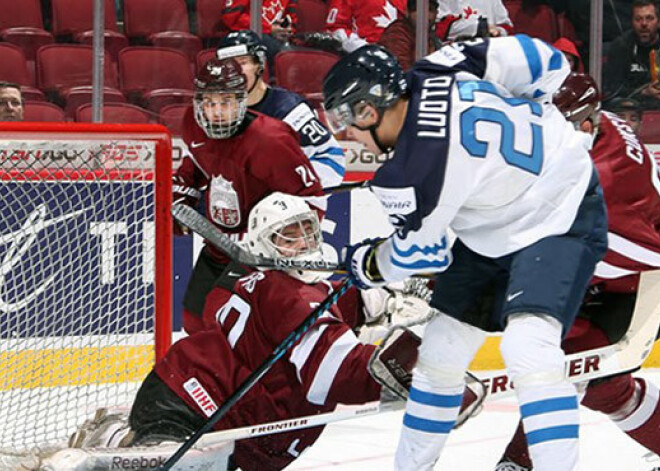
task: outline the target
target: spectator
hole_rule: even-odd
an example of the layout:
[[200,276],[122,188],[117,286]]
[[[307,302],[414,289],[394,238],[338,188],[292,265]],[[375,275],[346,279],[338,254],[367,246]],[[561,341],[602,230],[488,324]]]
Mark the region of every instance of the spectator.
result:
[[628,124],[636,135],[640,136],[642,121],[642,111],[639,103],[637,100],[629,98],[616,98],[606,105],[606,109],[616,114]]
[[501,0],[447,0],[440,3],[438,14],[440,19],[438,23],[436,33],[438,38],[443,41],[465,39],[475,37],[491,37],[506,36],[513,33],[513,25],[506,9]]
[[[408,10],[408,14],[397,19],[386,28],[378,41],[379,44],[385,47],[393,53],[396,57],[403,69],[407,71],[415,63],[416,47],[417,0],[408,0],[407,4]],[[428,15],[429,29],[429,54],[435,50],[434,35],[431,31],[437,20],[438,0],[429,0],[429,11]]]
[[[264,0],[262,7],[262,39],[267,49],[267,57],[270,70],[273,71],[273,58],[288,42],[290,37],[296,32],[297,20],[296,12],[298,0]],[[250,28],[250,0],[226,0],[221,13],[221,22],[227,32],[245,30]]]
[[551,45],[562,52],[568,61],[572,72],[583,72],[583,66],[580,55],[576,46],[574,42],[567,38],[561,37]]
[[351,52],[368,43],[377,43],[384,30],[393,22],[406,13],[406,0],[330,0],[328,16],[326,22],[326,30],[332,33],[342,44],[343,50]]
[[0,121],[23,121],[24,104],[20,87],[18,84],[6,82],[0,82]]
[[607,98],[622,97],[630,97],[638,99],[643,108],[660,108],[660,87],[657,80],[657,73],[653,70],[656,66],[651,63],[650,57],[659,53],[658,49],[660,45],[658,30],[658,8],[654,0],[634,0],[632,7],[632,29],[616,40],[610,46],[603,72],[603,87]]

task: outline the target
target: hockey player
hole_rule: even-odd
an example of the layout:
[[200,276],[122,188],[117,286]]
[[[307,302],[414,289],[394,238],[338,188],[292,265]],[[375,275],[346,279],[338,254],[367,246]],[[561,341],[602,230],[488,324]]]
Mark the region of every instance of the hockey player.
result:
[[[113,417],[82,428],[76,440],[81,446],[154,445],[164,441],[182,441],[203,425],[207,419],[306,317],[332,290],[330,283],[319,280],[319,272],[250,271],[233,263],[227,269],[209,295],[204,314],[207,329],[178,341],[147,377],[136,396],[130,416],[131,435]],[[379,400],[382,387],[369,375],[368,364],[372,356],[386,355],[410,372],[420,340],[407,330],[376,352],[376,346],[361,344],[351,329],[364,323],[394,323],[422,318],[431,310],[425,301],[411,296],[391,296],[383,290],[369,290],[362,296],[353,288],[322,316],[310,329],[216,425],[215,430],[251,425],[332,411],[338,403],[355,404]],[[274,192],[255,205],[250,214],[246,245],[252,253],[283,259],[315,260],[321,257],[322,238],[317,215],[300,197]],[[304,449],[315,442],[324,427],[298,430],[236,442],[232,461],[244,471],[281,470],[295,460]]]
[[326,21],[325,29],[341,42],[344,51],[351,52],[367,44],[376,43],[385,29],[393,22],[406,14],[406,0],[331,0],[328,6],[328,15]]
[[217,52],[219,58],[233,57],[241,66],[248,80],[247,87],[248,92],[247,103],[248,109],[279,119],[290,125],[300,135],[300,146],[309,159],[321,181],[323,187],[337,186],[342,183],[345,172],[345,158],[342,148],[334,137],[318,119],[310,106],[300,95],[279,87],[270,87],[263,79],[266,62],[266,50],[258,35],[250,30],[242,30],[228,34],[222,41]]
[[[447,45],[414,65],[406,80],[392,55],[377,46],[365,46],[340,60],[324,80],[324,101],[331,128],[346,129],[375,153],[394,149],[394,156],[378,170],[370,186],[396,230],[386,239],[364,241],[347,249],[346,260],[350,275],[360,287],[374,287],[421,272],[437,272],[431,306],[440,312],[427,326],[420,349],[395,460],[396,470],[432,470],[455,420],[462,395],[464,371],[484,339],[486,330],[503,330],[501,352],[516,391],[534,465],[541,471],[570,471],[577,467],[579,418],[576,388],[564,379],[564,354],[560,347],[561,338],[571,326],[594,269],[606,250],[606,214],[600,184],[589,155],[590,137],[575,130],[549,101],[570,71],[563,55],[543,42],[521,35],[500,38],[480,39]],[[478,322],[470,315],[485,286],[496,282],[496,308],[486,322]],[[458,236],[450,251],[445,235],[449,227]]]
[[[183,137],[191,154],[184,158],[174,177],[173,188],[175,203],[195,205],[203,195],[207,217],[224,232],[239,240],[245,232],[247,217],[253,205],[274,190],[305,196],[322,196],[319,178],[300,148],[297,136],[291,127],[276,119],[246,110],[247,90],[247,79],[234,59],[212,59],[202,69],[195,80],[194,107],[185,115]],[[205,297],[216,279],[222,272],[228,260],[224,254],[210,245],[206,245],[199,255],[184,297],[183,325],[186,331],[192,333],[200,328]]]
[[[562,345],[565,352],[570,353],[605,346],[620,339],[630,321],[634,307],[640,271],[660,268],[660,183],[658,169],[653,159],[625,120],[609,112],[600,112],[600,94],[594,80],[586,74],[571,74],[553,99],[567,119],[596,137],[591,155],[600,176],[608,211],[609,248],[604,260],[597,265],[592,285],[576,322]],[[624,432],[654,453],[660,454],[660,392],[655,384],[630,374],[624,374],[589,382],[581,403],[591,409],[604,413]],[[522,427],[520,425],[496,469],[500,471],[526,471],[532,468]]]

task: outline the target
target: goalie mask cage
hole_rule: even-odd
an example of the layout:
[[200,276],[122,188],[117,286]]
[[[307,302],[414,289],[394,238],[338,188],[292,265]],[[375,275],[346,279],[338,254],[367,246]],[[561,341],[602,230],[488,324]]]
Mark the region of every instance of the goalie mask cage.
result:
[[3,454],[20,454],[34,448],[66,442],[70,434],[100,407],[131,404],[140,383],[154,364],[154,355],[160,359],[169,346],[171,333],[171,141],[165,127],[154,125],[117,125],[50,123],[0,123],[0,368],[0,468]]

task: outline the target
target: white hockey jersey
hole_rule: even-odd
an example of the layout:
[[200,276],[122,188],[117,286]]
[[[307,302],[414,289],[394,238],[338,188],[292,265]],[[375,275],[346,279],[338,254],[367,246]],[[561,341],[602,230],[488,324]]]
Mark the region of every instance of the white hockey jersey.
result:
[[589,155],[591,136],[574,130],[551,102],[552,95],[563,82],[569,71],[568,63],[560,52],[539,40],[518,36],[474,40],[445,47],[417,63],[407,76],[410,99],[404,125],[397,142],[395,155],[379,169],[371,185],[396,230],[378,250],[378,265],[387,281],[402,279],[415,273],[444,271],[452,261],[445,234],[449,227],[473,251],[488,257],[500,257],[524,248],[545,237],[563,234],[571,227],[594,170]]

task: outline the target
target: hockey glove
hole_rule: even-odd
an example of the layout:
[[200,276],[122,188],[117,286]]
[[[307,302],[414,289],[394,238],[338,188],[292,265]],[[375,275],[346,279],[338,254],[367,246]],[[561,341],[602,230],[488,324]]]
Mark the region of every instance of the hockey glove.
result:
[[346,247],[345,261],[349,277],[352,278],[356,286],[361,289],[374,288],[384,286],[386,283],[382,277],[378,269],[375,257],[377,248],[385,239],[365,239],[362,243]]

